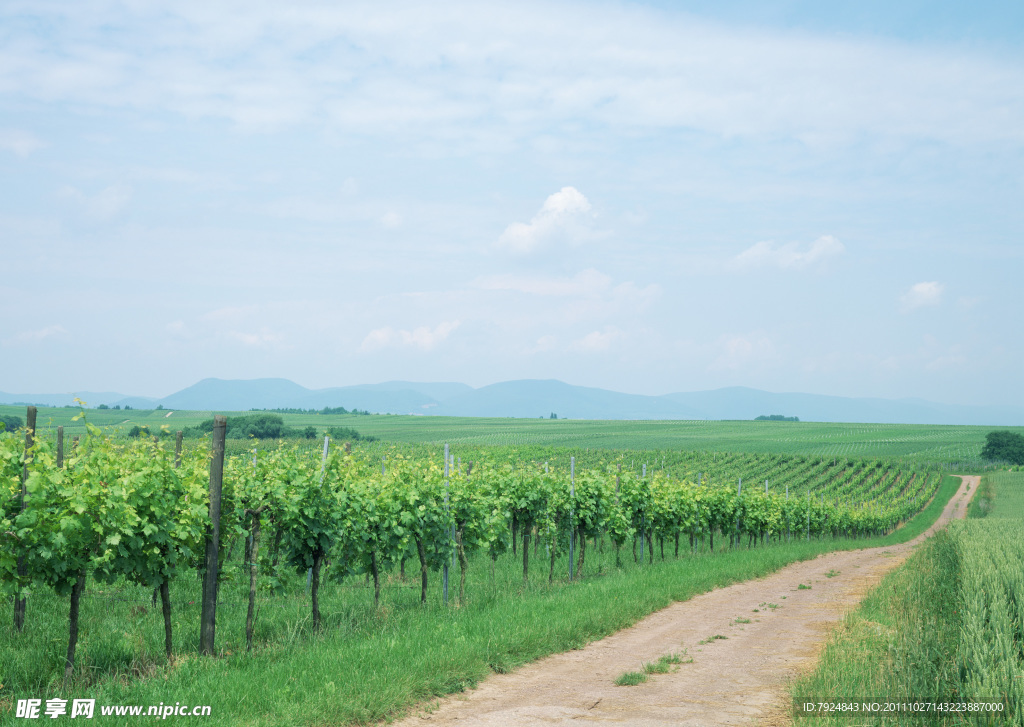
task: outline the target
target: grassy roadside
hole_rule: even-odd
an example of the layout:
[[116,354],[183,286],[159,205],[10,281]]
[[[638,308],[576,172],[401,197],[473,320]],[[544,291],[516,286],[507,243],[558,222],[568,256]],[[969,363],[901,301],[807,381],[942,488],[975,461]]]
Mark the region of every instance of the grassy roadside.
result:
[[968,519],[978,519],[986,517],[990,514],[995,505],[995,499],[996,495],[994,482],[997,478],[991,475],[984,475],[982,479],[977,491],[968,508]]
[[[1021,597],[1024,592],[1024,528],[1020,524],[1024,511],[1024,474],[1005,472],[985,475],[969,511],[969,520],[955,522],[931,539],[879,584],[835,631],[814,672],[795,682],[792,691],[797,725],[897,725],[1024,724],[1024,661],[1021,654]],[[1005,712],[863,714],[851,712],[826,715],[801,713],[799,706],[805,703],[884,702],[1003,702]]]
[[[134,674],[129,667],[117,677],[98,680],[63,694],[64,699],[96,698],[98,722],[127,725],[133,718],[99,717],[98,705],[211,704],[211,717],[173,719],[221,725],[365,724],[400,716],[412,705],[471,686],[493,671],[503,672],[548,654],[576,648],[627,626],[674,601],[684,600],[713,588],[765,575],[793,562],[812,558],[824,552],[892,544],[913,538],[932,524],[957,488],[960,480],[947,476],[931,504],[902,529],[884,538],[854,541],[800,541],[749,550],[705,554],[595,575],[577,583],[514,588],[515,564],[497,578],[511,585],[493,590],[475,589],[479,595],[462,608],[445,608],[435,602],[422,609],[394,600],[377,613],[365,604],[334,615],[323,635],[313,635],[298,619],[285,629],[284,636],[248,655],[234,647],[232,635],[218,631],[222,657],[208,660],[186,652],[172,667],[155,665]],[[12,693],[9,674],[0,678],[10,686],[0,691],[0,723],[15,722],[13,707],[17,699],[55,696],[54,692]],[[59,658],[63,636],[58,621],[36,638],[43,641],[43,659]],[[134,623],[128,623],[123,637],[126,642],[136,638]],[[26,668],[33,657],[21,655]]]
[[[828,703],[901,702],[954,698],[956,678],[954,658],[958,641],[959,618],[957,613],[958,567],[956,548],[947,532],[942,531],[920,548],[899,568],[888,575],[836,629],[814,672],[798,681],[792,691],[794,705]],[[935,714],[915,714],[869,715],[858,713],[823,715],[797,713],[796,725],[830,725],[869,724],[886,725],[935,724]]]

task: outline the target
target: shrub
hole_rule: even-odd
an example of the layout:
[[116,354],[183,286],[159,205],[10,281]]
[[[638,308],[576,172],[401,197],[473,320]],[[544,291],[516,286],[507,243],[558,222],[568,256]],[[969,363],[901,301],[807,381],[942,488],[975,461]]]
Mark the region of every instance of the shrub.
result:
[[981,455],[984,459],[1004,461],[1016,465],[1024,465],[1024,436],[1008,431],[995,431],[989,433],[986,438],[986,444],[982,450]]

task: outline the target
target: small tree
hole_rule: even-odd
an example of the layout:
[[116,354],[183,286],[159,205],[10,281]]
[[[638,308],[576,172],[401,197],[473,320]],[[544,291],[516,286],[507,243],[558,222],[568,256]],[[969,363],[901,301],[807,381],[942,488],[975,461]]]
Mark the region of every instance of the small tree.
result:
[[1024,436],[1008,431],[995,431],[989,433],[986,438],[986,444],[981,453],[982,458],[992,460],[1000,460],[1016,465],[1024,465]]

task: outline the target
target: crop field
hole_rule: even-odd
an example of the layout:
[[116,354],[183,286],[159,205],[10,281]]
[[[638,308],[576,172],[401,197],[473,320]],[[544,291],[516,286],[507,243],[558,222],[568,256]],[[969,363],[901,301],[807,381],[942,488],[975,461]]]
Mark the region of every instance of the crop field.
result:
[[958,705],[953,711],[870,715],[840,714],[807,716],[797,712],[799,725],[1024,725],[1024,544],[1024,473],[1003,471],[985,475],[973,501],[968,520],[951,522],[947,530],[932,538],[901,567],[885,578],[857,612],[851,614],[826,650],[816,671],[795,685],[794,703],[842,695],[843,700],[882,699],[897,703],[930,702]]
[[[0,635],[0,720],[26,696],[45,701],[83,694],[114,702],[216,703],[223,724],[361,722],[385,718],[430,695],[451,692],[483,676],[623,627],[670,601],[826,551],[909,537],[922,509],[948,498],[956,483],[933,465],[895,460],[698,449],[646,450],[570,447],[550,444],[486,446],[462,437],[446,463],[439,444],[382,441],[330,447],[325,459],[321,439],[269,442],[229,440],[216,538],[210,540],[210,438],[192,438],[177,465],[173,438],[129,440],[110,427],[134,412],[88,411],[89,429],[69,410],[41,410],[23,498],[21,488],[24,441],[17,433],[0,437],[3,473],[0,573],[5,592],[27,598],[21,630],[7,620]],[[217,660],[204,660],[200,625],[209,547],[217,542]],[[403,418],[362,416],[335,419],[371,434],[367,424]],[[255,696],[247,675],[256,671],[275,697]],[[67,426],[64,453],[58,463],[55,425]],[[166,413],[140,412],[152,424]],[[288,663],[272,675],[281,654]]]
[[[673,453],[704,452],[784,454],[823,458],[883,458],[910,466],[938,465],[949,469],[977,471],[986,465],[979,458],[987,433],[996,427],[883,424],[857,424],[801,422],[616,420],[596,421],[574,420],[462,418],[376,415],[327,415],[309,413],[281,415],[288,427],[311,427],[319,431],[334,426],[351,427],[388,445],[402,444],[441,447],[446,443],[464,450],[474,447],[499,447],[516,448],[541,446],[582,457],[589,451],[635,452],[633,459],[653,460]],[[88,418],[94,425],[126,431],[138,424],[156,430],[165,425],[171,432],[195,425],[214,416],[208,411],[117,410],[87,410]],[[72,421],[78,409],[40,407],[38,417],[39,429],[64,426],[69,437],[84,431],[84,424]],[[24,406],[0,406],[0,414],[25,417]],[[998,427],[1024,433],[1024,428]]]

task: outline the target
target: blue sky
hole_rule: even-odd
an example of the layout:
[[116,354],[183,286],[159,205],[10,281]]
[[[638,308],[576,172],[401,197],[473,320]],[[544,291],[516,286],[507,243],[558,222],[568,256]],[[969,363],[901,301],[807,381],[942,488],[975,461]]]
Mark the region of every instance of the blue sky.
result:
[[0,6],[0,390],[12,392],[114,391],[160,397],[205,378],[285,377],[313,388],[390,380],[461,381],[475,385],[537,377],[649,395],[733,385],[853,396],[920,397],[948,403],[1024,404],[1021,381],[1024,244],[1024,11],[1019,3],[470,3],[245,3],[15,2]]

